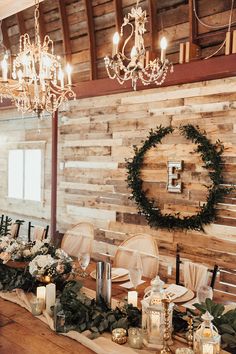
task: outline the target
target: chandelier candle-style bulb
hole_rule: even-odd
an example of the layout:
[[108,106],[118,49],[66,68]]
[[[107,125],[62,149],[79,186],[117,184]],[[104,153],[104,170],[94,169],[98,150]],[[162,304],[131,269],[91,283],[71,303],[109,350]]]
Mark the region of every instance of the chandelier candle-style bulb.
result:
[[66,69],[68,80],[68,85],[71,86],[72,84],[71,78],[72,68],[69,64],[67,64]]
[[[150,62],[148,53],[145,49],[144,42],[144,34],[146,30],[145,26],[147,21],[146,11],[143,11],[139,4],[139,0],[137,0],[136,6],[132,8],[130,13],[124,17],[124,21],[121,27],[120,36],[118,32],[116,32],[113,37],[112,56],[106,56],[104,59],[106,68],[109,78],[113,79],[117,79],[120,84],[130,80],[135,91],[139,80],[144,85],[148,85],[154,83],[157,85],[161,85],[165,79],[168,71],[171,65],[166,57],[167,40],[163,37],[161,44],[161,59],[157,58]],[[119,50],[119,40],[123,35],[125,26],[129,29],[129,35],[124,41],[123,47]],[[127,52],[127,43],[131,44],[132,49],[130,53]]]
[[164,63],[166,55],[167,43],[167,41],[165,37],[162,37],[161,42],[160,40],[161,52],[161,62]]
[[112,56],[114,57],[118,52],[118,46],[120,38],[118,31],[117,33],[116,31],[113,37],[113,47]]

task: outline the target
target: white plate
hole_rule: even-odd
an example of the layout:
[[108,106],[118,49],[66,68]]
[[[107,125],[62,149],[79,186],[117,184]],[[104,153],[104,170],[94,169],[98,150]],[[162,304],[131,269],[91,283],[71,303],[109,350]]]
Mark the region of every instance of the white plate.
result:
[[[190,301],[193,297],[194,299],[194,292],[192,290],[188,289],[188,291],[183,295],[179,297],[174,299],[173,302],[176,303],[180,303]],[[151,286],[150,286],[148,287],[144,290],[145,295],[150,289],[151,291]],[[169,286],[171,284],[165,284],[164,287],[165,288]]]
[[[112,268],[112,282],[118,282],[125,281],[129,280],[129,271],[127,269],[121,268]],[[93,270],[90,274],[90,276],[94,279],[96,279],[96,270]]]

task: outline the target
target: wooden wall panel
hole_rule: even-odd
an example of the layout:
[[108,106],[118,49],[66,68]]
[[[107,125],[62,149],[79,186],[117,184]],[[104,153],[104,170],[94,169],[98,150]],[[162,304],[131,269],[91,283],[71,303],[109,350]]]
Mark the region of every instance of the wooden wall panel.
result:
[[[174,278],[175,252],[177,243],[182,245],[184,258],[204,263],[211,267],[216,263],[225,268],[236,269],[236,192],[234,191],[217,206],[217,219],[214,223],[205,227],[205,233],[201,232],[181,230],[151,229],[142,215],[138,215],[135,203],[129,199],[130,193],[127,187],[126,178],[125,159],[133,156],[133,144],[140,146],[152,127],[171,124],[176,127],[181,124],[194,123],[207,132],[208,137],[214,141],[219,138],[225,144],[224,159],[224,178],[229,185],[235,183],[236,171],[236,130],[235,111],[236,107],[235,78],[168,87],[164,87],[124,94],[96,97],[71,102],[68,110],[60,113],[59,130],[58,228],[61,233],[81,221],[86,220],[94,224],[95,230],[95,251],[103,250],[107,244],[110,251],[114,252],[117,246],[130,235],[141,232],[151,234],[158,242],[161,256],[161,275],[167,280],[167,267],[172,264],[173,270],[170,277]],[[46,224],[50,222],[50,155],[51,133],[50,122],[46,120],[40,121],[30,116],[23,120],[15,110],[0,110],[0,127],[1,157],[0,171],[1,185],[0,192],[1,212]],[[201,159],[190,151],[195,147],[176,132],[165,138],[163,144],[152,150],[146,155],[143,171],[144,186],[149,188],[149,194],[158,200],[162,209],[167,212],[181,212],[184,216],[194,212],[198,206],[204,202],[206,193],[205,184],[209,183],[209,178],[203,168]],[[7,150],[14,141],[46,141],[45,178],[45,202],[37,206],[26,202],[22,208],[22,203],[6,199],[7,181]],[[182,176],[185,187],[182,194],[177,195],[166,193],[166,162],[169,157],[186,161]],[[225,290],[230,292],[229,299],[233,298],[231,283],[225,285],[222,279],[230,280],[235,285],[235,277],[224,272],[217,281],[217,297],[226,298]]]

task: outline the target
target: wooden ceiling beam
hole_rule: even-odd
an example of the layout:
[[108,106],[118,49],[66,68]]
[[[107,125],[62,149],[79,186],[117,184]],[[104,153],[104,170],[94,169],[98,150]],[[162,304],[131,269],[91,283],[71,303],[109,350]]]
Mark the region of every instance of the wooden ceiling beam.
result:
[[123,24],[123,15],[122,0],[113,0],[114,6],[115,18],[115,22],[116,30],[119,34],[120,33],[122,22]]
[[63,41],[63,45],[65,57],[67,62],[71,62],[72,51],[70,39],[69,24],[67,15],[66,11],[66,7],[65,0],[58,0],[59,11],[60,15],[60,19],[62,31]]
[[197,44],[198,28],[198,24],[197,20],[195,16],[194,9],[193,0],[189,0],[189,39],[190,43],[195,44]]
[[44,38],[46,34],[44,18],[43,8],[42,3],[39,3],[39,24],[40,40],[42,44],[44,39]]
[[19,31],[20,36],[26,33],[26,30],[23,14],[22,10],[20,13],[19,11],[16,15],[17,24]]
[[[168,73],[165,81],[162,87],[186,84],[230,77],[236,77],[236,54],[230,54],[232,55],[214,57],[207,60],[198,60],[188,63],[175,65],[173,74]],[[117,81],[107,78],[93,81],[89,81],[77,83],[73,89],[75,91],[77,99],[113,94],[128,92],[133,92],[130,81],[123,84],[125,85],[120,85]],[[2,103],[0,103],[0,109],[12,108],[14,107],[10,99],[4,99]],[[144,86],[139,84],[137,88],[138,90],[157,89],[157,85]]]
[[150,51],[152,52],[157,50],[157,1],[149,0],[148,0],[149,18],[149,29],[150,47]]
[[97,78],[97,74],[96,55],[96,49],[95,36],[95,32],[93,14],[93,10],[92,1],[90,0],[84,0],[85,12],[86,14],[88,34],[89,40],[90,60],[90,80],[96,80]]
[[2,26],[3,42],[3,43],[6,48],[6,49],[10,50],[11,48],[11,46],[8,33],[8,29],[6,25],[6,21],[4,18],[2,21],[1,27]]

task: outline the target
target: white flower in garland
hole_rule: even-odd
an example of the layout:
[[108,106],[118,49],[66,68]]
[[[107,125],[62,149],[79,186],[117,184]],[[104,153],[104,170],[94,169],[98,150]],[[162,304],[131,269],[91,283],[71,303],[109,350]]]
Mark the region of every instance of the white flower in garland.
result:
[[52,256],[48,254],[49,255],[39,255],[34,258],[29,264],[29,271],[31,275],[36,276],[38,275],[39,276],[44,274],[46,270],[50,268],[51,266],[57,262]]

